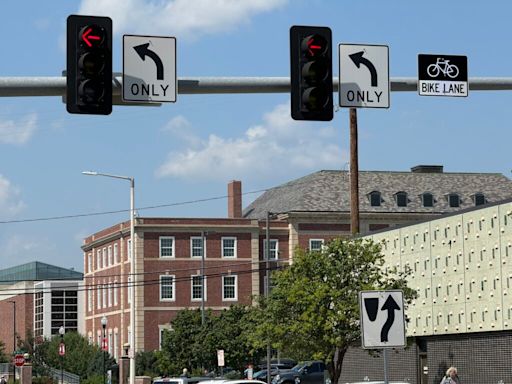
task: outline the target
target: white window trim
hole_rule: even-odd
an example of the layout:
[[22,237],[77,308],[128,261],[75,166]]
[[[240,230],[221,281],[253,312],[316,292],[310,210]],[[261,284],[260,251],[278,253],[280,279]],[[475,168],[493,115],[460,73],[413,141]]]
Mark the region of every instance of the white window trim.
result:
[[127,239],[126,243],[127,249],[127,259],[130,260],[131,260],[132,257],[131,252],[131,239]]
[[[221,238],[222,252],[222,258],[225,259],[236,259],[237,257],[237,237],[231,237],[223,237]],[[225,256],[224,251],[225,249],[224,244],[224,240],[234,240],[234,255],[232,256]]]
[[[270,245],[270,251],[268,254],[269,260],[278,260],[279,258],[279,240],[277,239],[269,239],[271,244]],[[274,242],[276,243],[275,254],[273,258],[272,256],[272,252],[271,254],[272,248],[272,242]],[[263,249],[264,247],[264,252],[266,252],[267,244],[267,242],[265,238],[263,241],[264,244]]]
[[127,301],[130,305],[132,298],[132,287],[131,289],[132,281],[132,277],[130,276],[128,276],[127,283],[127,288],[128,292],[127,297]]
[[93,292],[92,287],[89,287],[87,293],[88,291],[88,312],[91,312],[93,308],[93,296],[92,298]]
[[101,309],[101,286],[99,283],[96,288],[97,294],[97,309]]
[[88,259],[88,271],[89,273],[93,272],[92,265],[92,253],[89,253],[88,256],[87,261]]
[[[159,239],[159,258],[175,258],[175,237],[173,236],[160,236]],[[172,239],[172,245],[171,249],[172,255],[170,256],[163,256],[162,253],[162,239]]]
[[158,335],[159,333],[159,350],[161,350],[163,340],[162,335],[164,330],[172,331],[173,330],[171,325],[169,324],[166,324],[162,325],[158,325],[159,330]]
[[114,264],[113,259],[112,249],[112,245],[109,245],[108,248],[107,252],[108,258],[108,263],[111,267]]
[[96,269],[101,269],[102,265],[101,267],[101,251],[99,248],[96,253]]
[[[226,276],[222,276],[222,301],[237,301],[238,299],[238,276],[236,275],[224,275]],[[227,277],[234,277],[234,285],[235,297],[233,298],[226,298],[225,295],[225,278]]]
[[[202,301],[202,298],[193,298],[193,286],[194,288],[193,282],[193,278],[195,277],[199,277],[202,275],[198,274],[200,275],[191,275],[191,293],[190,297],[192,302],[198,302]],[[203,293],[205,302],[207,299],[207,276],[204,276],[204,280],[203,287],[204,291]]]
[[[159,297],[160,301],[167,302],[171,302],[175,301],[176,295],[176,280],[174,275],[160,275],[159,280]],[[162,279],[163,277],[172,278],[172,297],[170,298],[162,298]]]
[[116,281],[114,281],[113,286],[113,305],[116,306],[118,305],[118,282]]
[[118,264],[119,262],[119,254],[118,243],[114,243],[113,250],[114,260],[114,264]]
[[113,283],[109,282],[108,287],[108,307],[112,307],[112,284]]
[[204,238],[204,242],[202,252],[203,253],[198,256],[194,256],[193,253],[193,240],[198,240],[196,239],[203,240],[203,237],[199,236],[193,236],[191,237],[190,238],[190,257],[193,258],[202,258],[202,257],[204,253],[204,249],[206,246],[206,238]]
[[104,284],[102,286],[102,307],[105,308],[107,307],[107,286],[108,285]]
[[103,247],[102,252],[102,260],[103,266],[104,268],[108,267],[107,249],[106,247]]
[[[323,246],[324,244],[324,239],[309,239],[309,250],[313,250],[312,247],[312,242],[320,241]],[[319,249],[315,249],[315,251],[319,251],[323,248],[322,247]]]

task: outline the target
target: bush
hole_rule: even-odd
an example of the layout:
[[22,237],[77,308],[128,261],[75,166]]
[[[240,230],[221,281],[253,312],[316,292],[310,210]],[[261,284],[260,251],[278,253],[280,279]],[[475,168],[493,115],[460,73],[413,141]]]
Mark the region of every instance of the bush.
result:
[[103,381],[104,379],[102,375],[94,375],[87,378],[88,379],[81,380],[80,384],[103,384]]
[[33,377],[32,380],[32,384],[53,384],[53,378],[48,376],[40,376],[38,377]]

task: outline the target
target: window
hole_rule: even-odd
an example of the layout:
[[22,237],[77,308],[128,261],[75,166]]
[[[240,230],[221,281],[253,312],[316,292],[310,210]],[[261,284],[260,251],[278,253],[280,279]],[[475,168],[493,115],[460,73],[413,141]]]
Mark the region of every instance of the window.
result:
[[237,276],[235,275],[231,275],[227,276],[223,276],[222,284],[223,296],[223,300],[226,301],[236,301],[237,299]]
[[132,277],[130,276],[128,276],[127,285],[128,293],[127,298],[127,302],[130,303],[131,303],[132,297],[132,286],[131,281],[132,283]]
[[101,269],[101,250],[97,250],[96,259],[96,267],[97,269]]
[[370,205],[373,206],[380,206],[381,204],[381,193],[377,191],[374,191],[369,194],[370,196]]
[[237,238],[235,237],[222,237],[222,257],[225,258],[236,258],[237,256]]
[[161,276],[160,277],[160,300],[163,301],[174,301],[175,299],[175,283],[174,276],[168,275],[163,275]]
[[90,286],[88,289],[88,311],[91,312],[92,310],[92,304],[93,294],[92,289]]
[[406,207],[407,205],[407,193],[402,191],[395,194],[396,203],[398,207]]
[[112,246],[110,246],[112,245],[108,246],[108,263],[109,265],[113,265],[113,261]]
[[115,242],[113,250],[114,258],[114,264],[118,264],[119,262],[119,261],[118,244],[116,243]]
[[132,254],[131,245],[131,239],[128,239],[126,243],[127,247],[127,250],[128,260],[131,260],[132,257],[131,252]]
[[112,283],[109,283],[108,286],[108,307],[112,307]]
[[107,288],[106,284],[103,284],[102,287],[102,304],[103,308],[106,308],[107,306]]
[[422,194],[422,199],[423,207],[433,207],[434,203],[434,199],[432,193],[428,192],[426,192]]
[[99,284],[96,289],[97,291],[97,309],[101,309],[101,287]]
[[483,205],[486,204],[486,200],[484,194],[482,193],[478,193],[474,195],[474,200],[475,206]]
[[118,360],[118,352],[119,346],[118,348],[119,342],[119,335],[116,329],[114,332],[114,351],[114,359]]
[[159,238],[160,242],[160,257],[175,257],[175,241],[174,237],[170,237],[166,236],[165,237],[161,237]]
[[[270,252],[268,256],[269,260],[277,260],[278,258],[279,249],[278,244],[278,240],[276,239],[269,239],[270,245]],[[263,241],[264,245],[265,255],[263,256],[266,256],[267,246],[267,242],[265,238]]]
[[113,335],[112,330],[109,330],[108,333],[108,352],[111,356],[113,354],[112,351],[113,353],[112,347],[113,349]]
[[118,285],[117,281],[114,281],[113,286],[113,305],[116,306],[118,305]]
[[309,242],[309,247],[310,251],[321,251],[324,241],[323,239],[310,239]]
[[[201,291],[202,293],[201,276],[202,275],[193,275],[195,276],[191,276],[191,300],[194,301],[200,301],[202,298]],[[206,278],[205,276],[204,284],[205,292],[204,296],[204,300],[206,300]]]
[[92,271],[92,255],[90,252],[88,255],[87,261],[88,259],[88,272],[91,273]]
[[202,257],[203,253],[203,238],[201,237],[191,237],[190,241],[191,253],[191,257]]
[[108,266],[107,251],[105,246],[102,250],[102,258],[103,266],[104,268]]
[[451,207],[459,207],[460,205],[460,199],[459,195],[455,193],[452,193],[448,195],[449,205]]

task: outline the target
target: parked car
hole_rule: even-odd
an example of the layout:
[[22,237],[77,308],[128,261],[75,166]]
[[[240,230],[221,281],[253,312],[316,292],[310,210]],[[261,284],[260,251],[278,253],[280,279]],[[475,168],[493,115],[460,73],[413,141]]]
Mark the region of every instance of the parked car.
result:
[[211,380],[211,377],[179,377],[175,378],[171,377],[172,378],[166,377],[157,377],[153,379],[153,384],[196,384],[200,382],[202,382],[206,380]]
[[306,361],[298,364],[289,370],[280,370],[278,374],[273,378],[272,384],[323,384],[330,383],[330,381],[326,366],[322,361]]
[[219,380],[211,379],[206,381],[202,381],[201,384],[266,384],[265,382],[258,380],[238,379],[240,380]]

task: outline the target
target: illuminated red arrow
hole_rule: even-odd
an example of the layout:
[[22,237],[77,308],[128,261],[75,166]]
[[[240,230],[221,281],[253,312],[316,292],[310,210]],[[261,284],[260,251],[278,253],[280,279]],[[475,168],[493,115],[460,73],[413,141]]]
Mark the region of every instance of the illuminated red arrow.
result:
[[319,50],[323,48],[319,45],[312,45],[314,44],[314,40],[312,37],[307,43],[309,50],[310,55],[312,56],[316,55],[315,54],[313,50]]
[[92,44],[90,40],[100,40],[100,36],[92,35],[89,34],[92,32],[92,28],[88,28],[82,35],[82,40],[90,47],[92,47]]

